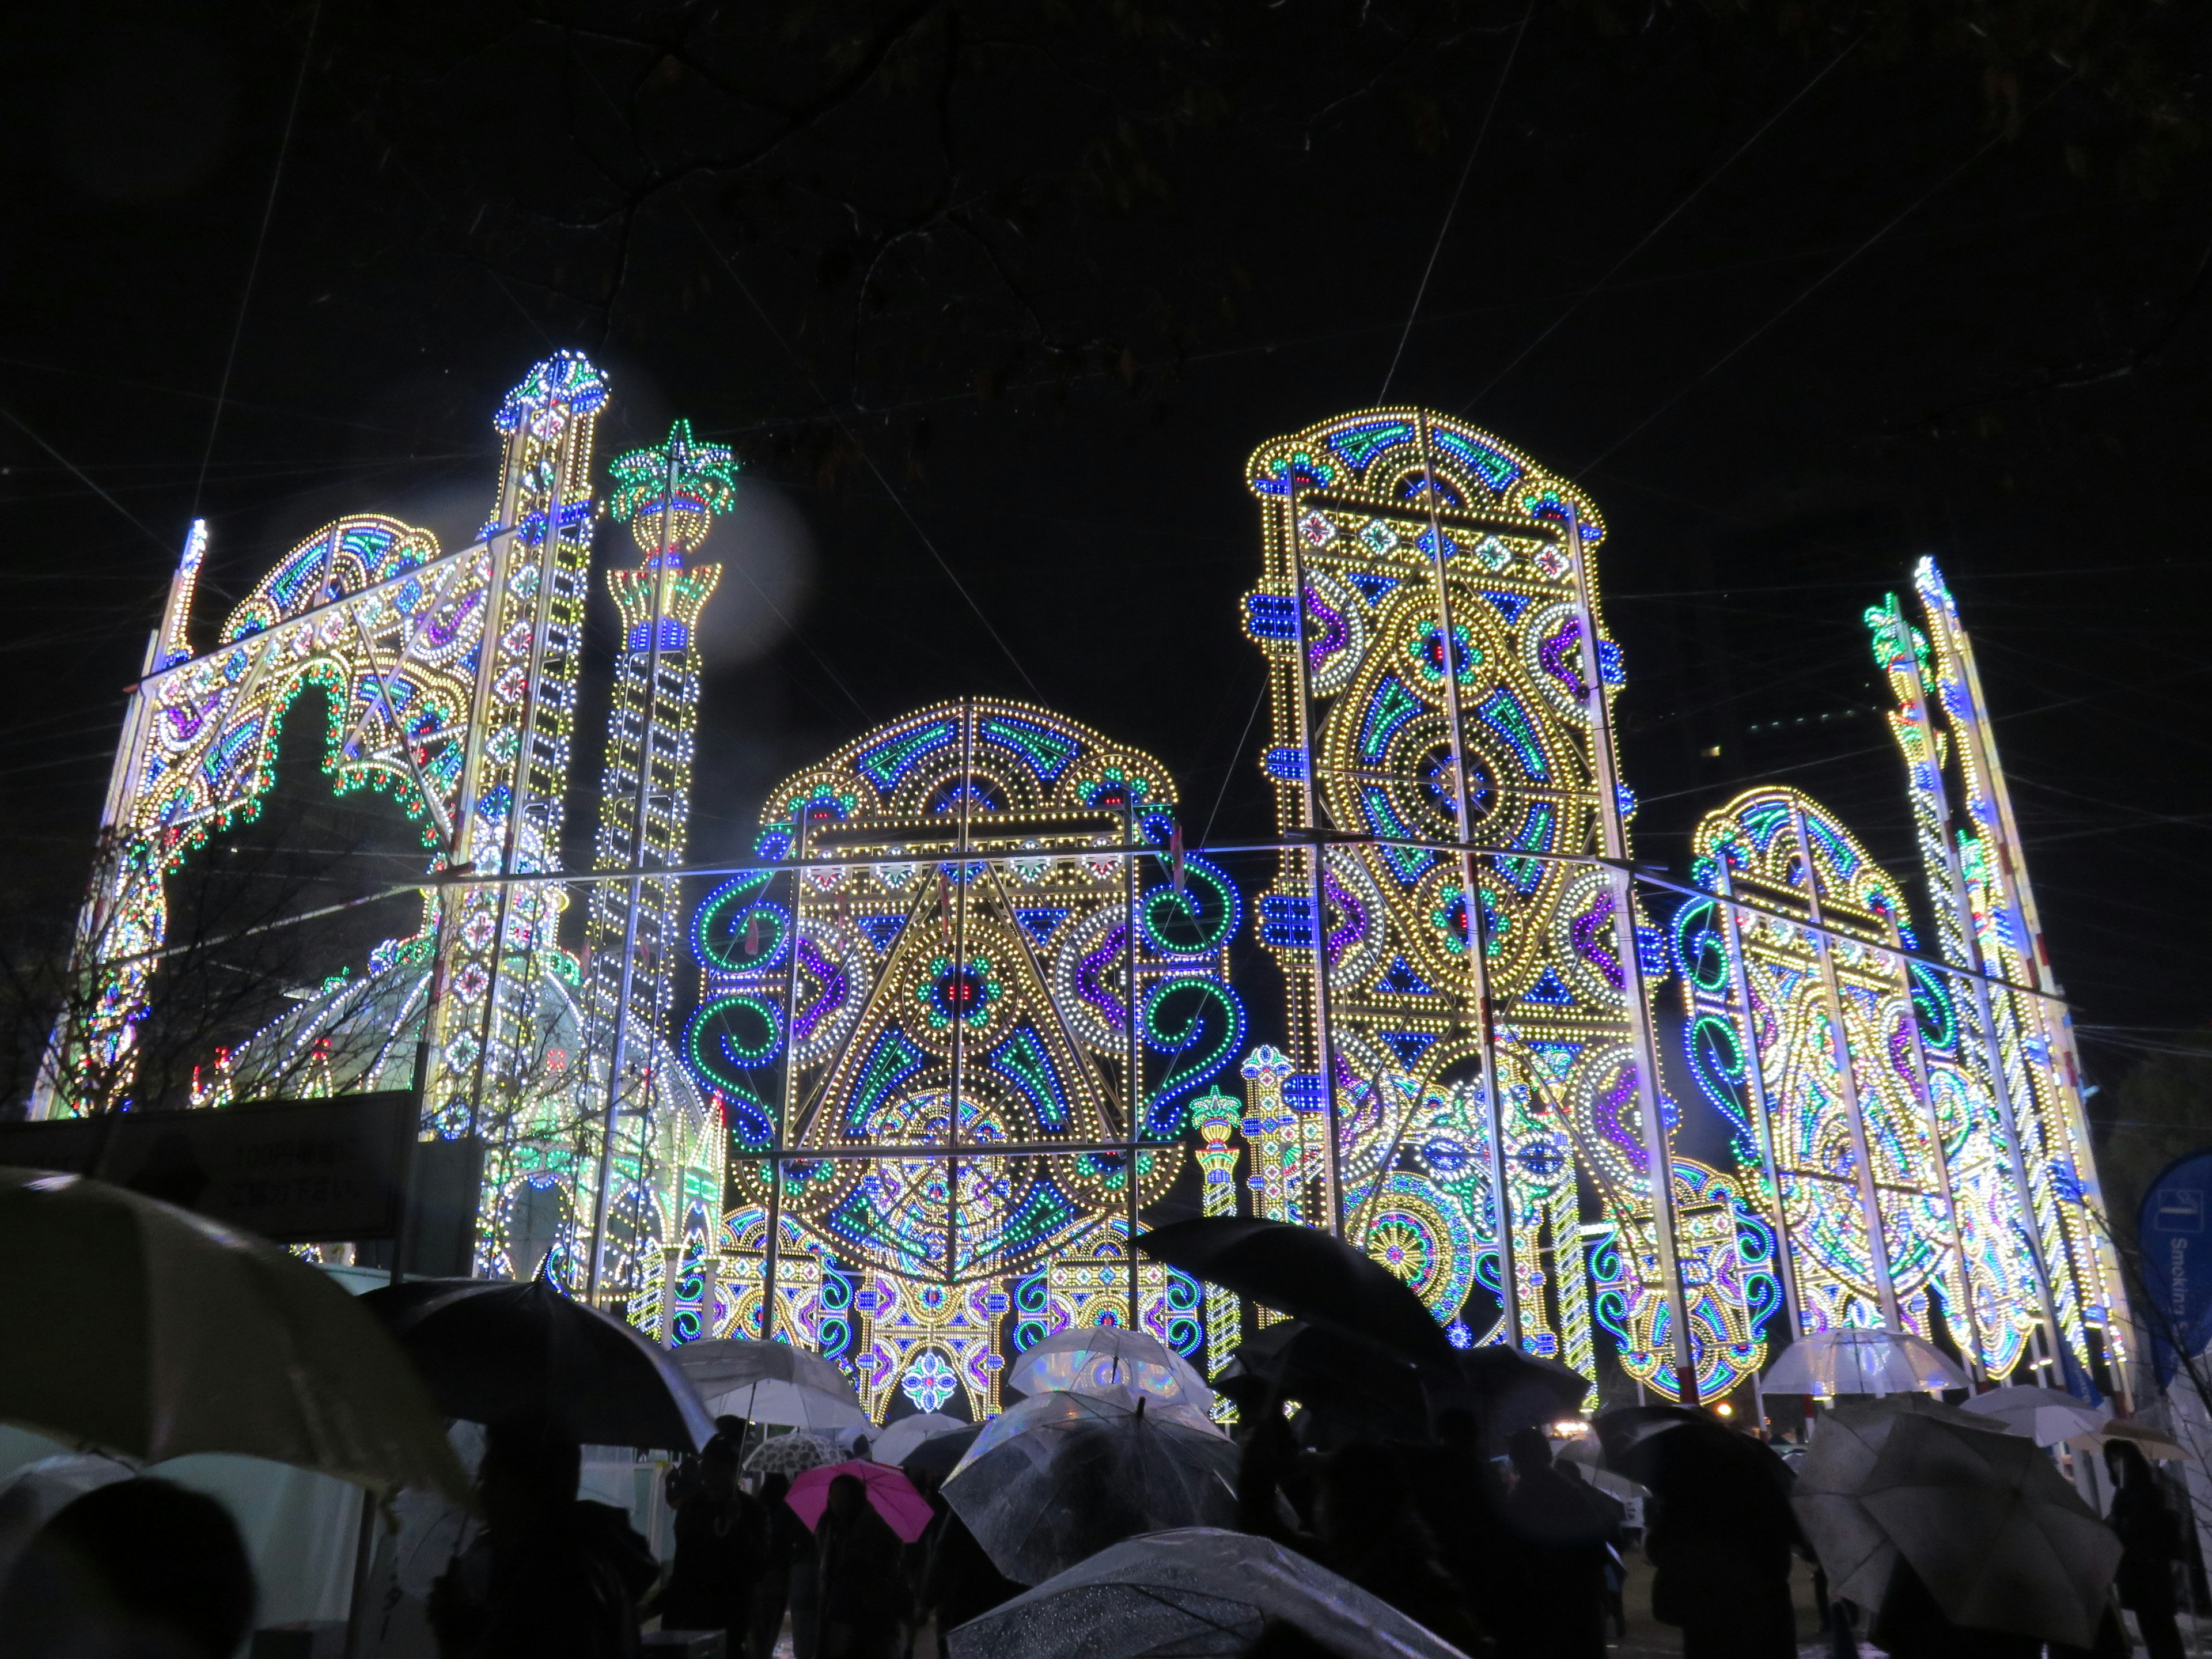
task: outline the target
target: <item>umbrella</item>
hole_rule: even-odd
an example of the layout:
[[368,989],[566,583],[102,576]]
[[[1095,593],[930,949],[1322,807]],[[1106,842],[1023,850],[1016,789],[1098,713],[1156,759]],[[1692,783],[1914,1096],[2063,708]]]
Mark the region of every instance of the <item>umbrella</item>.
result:
[[704,1398],[725,1394],[742,1384],[771,1380],[804,1386],[857,1406],[859,1399],[849,1377],[830,1360],[783,1341],[765,1341],[746,1339],[711,1339],[686,1343],[671,1351],[678,1369],[696,1385]]
[[385,1329],[331,1278],[273,1245],[154,1199],[76,1176],[0,1169],[0,1420],[152,1462],[204,1451],[257,1456],[343,1479],[379,1492],[429,1487],[465,1503],[470,1488],[433,1401]]
[[2145,1456],[2155,1459],[2179,1461],[2191,1455],[2171,1435],[2138,1421],[2115,1418],[2105,1423],[2098,1433],[2102,1440],[2125,1440],[2136,1445]]
[[1005,1386],[1018,1394],[1031,1395],[1054,1389],[1083,1391],[1098,1385],[1118,1386],[1159,1398],[1190,1403],[1201,1415],[1211,1411],[1214,1395],[1189,1362],[1148,1334],[1115,1327],[1085,1327],[1048,1335],[1022,1355],[1005,1376]]
[[1924,1583],[1944,1616],[1954,1624],[2082,1648],[2092,1646],[2121,1553],[2119,1542],[2028,1438],[1990,1429],[1985,1419],[1960,1412],[1832,1414],[1808,1454],[1796,1507],[1830,1577],[1832,1593],[1876,1608],[1900,1556]]
[[830,1486],[838,1477],[850,1475],[860,1480],[870,1504],[904,1543],[918,1541],[935,1515],[929,1504],[899,1470],[883,1464],[864,1462],[846,1462],[809,1468],[796,1478],[785,1501],[811,1529],[817,1530],[827,1505]]
[[2107,1414],[2060,1391],[2041,1387],[2011,1385],[1978,1395],[1962,1403],[1960,1410],[1994,1419],[2012,1432],[2026,1436],[2041,1446],[2050,1446],[2100,1430]]
[[895,1466],[902,1465],[910,1455],[932,1438],[957,1433],[975,1425],[940,1413],[923,1413],[903,1418],[891,1424],[871,1442],[870,1457],[877,1462]]
[[1776,1452],[1762,1441],[1727,1427],[1700,1410],[1667,1405],[1649,1405],[1604,1413],[1593,1421],[1607,1469],[1644,1486],[1680,1510],[1713,1513],[1729,1511],[1754,1525],[1771,1523],[1790,1533],[1793,1525],[1787,1501],[1794,1485],[1794,1474]]
[[939,1434],[923,1442],[899,1461],[899,1466],[910,1474],[927,1474],[946,1476],[957,1467],[981,1431],[981,1425],[968,1425],[956,1431]]
[[706,1395],[706,1407],[712,1415],[732,1414],[754,1421],[821,1431],[871,1427],[872,1420],[855,1404],[805,1384],[774,1379],[761,1379]]
[[836,1461],[835,1452],[825,1442],[805,1433],[792,1433],[769,1437],[746,1458],[743,1466],[745,1474],[763,1474],[781,1472],[791,1476]]
[[1455,1353],[1453,1376],[1425,1378],[1431,1400],[1440,1410],[1460,1405],[1472,1409],[1491,1437],[1501,1438],[1520,1428],[1540,1425],[1577,1415],[1592,1387],[1586,1377],[1561,1363],[1499,1344],[1486,1344]]
[[1295,1399],[1334,1433],[1400,1440],[1424,1438],[1427,1430],[1427,1409],[1415,1368],[1370,1342],[1341,1334],[1335,1329],[1289,1319],[1267,1327],[1240,1346],[1216,1382],[1219,1391],[1248,1412],[1265,1410],[1270,1399]]
[[1260,1218],[1224,1217],[1198,1217],[1155,1229],[1135,1240],[1143,1253],[1268,1307],[1358,1338],[1371,1340],[1409,1360],[1449,1362],[1454,1352],[1441,1328],[1416,1293],[1381,1263],[1318,1229]]
[[1799,1464],[1791,1505],[1829,1580],[1832,1593],[1870,1609],[1880,1606],[1897,1558],[1893,1547],[1857,1497],[1890,1433],[1905,1417],[1930,1416],[1995,1436],[2004,1433],[2002,1425],[1986,1417],[1970,1415],[1913,1393],[1840,1407],[1825,1414]]
[[512,1414],[541,1414],[573,1438],[586,1443],[699,1450],[716,1431],[710,1415],[667,1354],[636,1328],[562,1294],[543,1278],[526,1283],[465,1279],[422,1280],[368,1292],[360,1302],[383,1318],[427,1382],[441,1412],[487,1425]]
[[1883,1395],[1968,1388],[1967,1379],[1956,1364],[1926,1341],[1910,1334],[1855,1328],[1846,1328],[1807,1335],[1790,1344],[1769,1368],[1762,1381],[1765,1392],[1827,1396],[1850,1394]]
[[1341,1659],[1460,1659],[1460,1651],[1375,1596],[1312,1561],[1266,1539],[1239,1532],[1200,1527],[1163,1531],[1118,1543],[948,1633],[951,1659],[1139,1659],[1139,1656],[1237,1656],[1247,1651],[1269,1620],[1289,1624]]
[[1018,1583],[1036,1584],[1126,1537],[1179,1527],[1236,1525],[1238,1448],[1218,1434],[1177,1419],[1177,1409],[1139,1395],[1118,1400],[1101,1395],[1053,1391],[1025,1400],[985,1426],[943,1487],[944,1496],[1000,1572]]

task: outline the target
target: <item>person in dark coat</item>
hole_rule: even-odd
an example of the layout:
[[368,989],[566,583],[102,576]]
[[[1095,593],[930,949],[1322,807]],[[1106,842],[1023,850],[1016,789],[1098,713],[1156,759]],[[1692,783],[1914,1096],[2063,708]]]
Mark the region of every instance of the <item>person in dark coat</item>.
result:
[[1436,1423],[1436,1443],[1407,1461],[1407,1472],[1421,1517],[1435,1541],[1438,1563],[1454,1580],[1462,1602],[1504,1656],[1542,1650],[1542,1611],[1528,1597],[1522,1547],[1505,1518],[1507,1495],[1493,1460],[1481,1454],[1480,1423],[1471,1411],[1456,1407],[1440,1413]]
[[658,1563],[621,1510],[576,1498],[580,1468],[579,1443],[539,1418],[504,1420],[488,1428],[477,1485],[486,1528],[433,1586],[428,1611],[442,1659],[632,1659],[639,1647],[638,1601],[659,1576]]
[[867,1501],[866,1488],[858,1477],[846,1474],[832,1480],[817,1536],[819,1571],[818,1659],[895,1659],[907,1603],[900,1569],[900,1540]]
[[[788,1604],[793,1613],[793,1648],[795,1659],[813,1659],[815,1637],[812,1600],[813,1548],[811,1535],[785,1500],[790,1488],[790,1475],[778,1470],[765,1476],[759,1496],[764,1526],[761,1573],[755,1585],[746,1652],[750,1659],[772,1659]],[[803,1571],[806,1617],[802,1629],[794,1580]]]
[[1607,1544],[1618,1523],[1596,1501],[1601,1495],[1554,1468],[1550,1441],[1539,1429],[1523,1428],[1510,1437],[1506,1444],[1516,1481],[1506,1503],[1505,1519],[1523,1547],[1527,1576],[1522,1592],[1535,1609],[1543,1651],[1559,1659],[1603,1659]]
[[739,1487],[738,1440],[718,1431],[701,1455],[697,1483],[675,1512],[675,1547],[669,1579],[659,1602],[662,1629],[672,1631],[722,1631],[725,1634],[725,1653],[732,1659],[742,1653],[750,1635],[751,1604],[764,1564],[767,1540],[766,1513],[760,1503]]
[[1900,1555],[1872,1622],[1869,1638],[1893,1659],[2038,1659],[2043,1645],[2038,1638],[1957,1626],[1943,1614],[1922,1578]]
[[1644,1549],[1656,1571],[1651,1594],[1654,1618],[1681,1628],[1684,1659],[1796,1659],[1796,1615],[1789,1589],[1793,1547],[1801,1536],[1772,1454],[1764,1444],[1715,1425],[1673,1428],[1660,1435]]
[[2105,1461],[2116,1488],[2109,1520],[2124,1550],[2114,1583],[2122,1606],[2134,1612],[2149,1659],[2183,1659],[2184,1647],[2177,1622],[2173,1565],[2182,1554],[2181,1524],[2140,1448],[2116,1437],[2105,1444]]
[[947,1659],[947,1632],[1022,1593],[1024,1588],[1001,1574],[959,1516],[947,1505],[937,1515],[924,1541],[927,1553],[920,1598],[921,1612],[934,1620],[938,1659]]

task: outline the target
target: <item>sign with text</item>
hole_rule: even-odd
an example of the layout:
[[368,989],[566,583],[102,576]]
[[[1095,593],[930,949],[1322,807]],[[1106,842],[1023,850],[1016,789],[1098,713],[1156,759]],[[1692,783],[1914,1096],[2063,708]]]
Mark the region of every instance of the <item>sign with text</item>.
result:
[[2179,1159],[2156,1179],[2144,1194],[2138,1217],[2141,1271],[2152,1306],[2142,1310],[2151,1336],[2154,1358],[2161,1384],[2171,1380],[2181,1355],[2193,1359],[2212,1344],[2212,1151]]
[[412,1093],[394,1091],[317,1100],[0,1125],[0,1164],[66,1171],[107,1180],[281,1243],[383,1239],[398,1236],[417,1128],[416,1105]]

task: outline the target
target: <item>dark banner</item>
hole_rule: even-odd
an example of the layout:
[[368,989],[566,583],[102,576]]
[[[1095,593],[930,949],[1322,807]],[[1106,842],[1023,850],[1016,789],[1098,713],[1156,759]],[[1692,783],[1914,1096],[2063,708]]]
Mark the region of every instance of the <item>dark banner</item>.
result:
[[2142,1275],[2153,1305],[2143,1311],[2161,1384],[2171,1380],[2181,1357],[2195,1358],[2212,1344],[2212,1151],[2190,1155],[2168,1168],[2148,1188],[2142,1202],[2138,1220]]
[[389,1239],[398,1235],[417,1128],[415,1097],[397,1091],[310,1101],[0,1125],[0,1164],[95,1176],[281,1243]]

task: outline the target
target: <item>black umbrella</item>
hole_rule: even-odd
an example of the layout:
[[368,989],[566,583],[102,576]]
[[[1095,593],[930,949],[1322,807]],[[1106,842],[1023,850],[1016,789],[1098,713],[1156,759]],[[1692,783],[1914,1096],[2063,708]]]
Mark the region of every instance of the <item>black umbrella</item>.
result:
[[948,1474],[964,1455],[981,1431],[982,1425],[977,1425],[930,1437],[917,1446],[901,1461],[898,1467],[908,1474]]
[[469,1279],[416,1281],[369,1292],[360,1300],[384,1320],[424,1378],[439,1408],[448,1415],[484,1424],[516,1415],[541,1415],[580,1443],[684,1450],[700,1450],[716,1431],[694,1389],[666,1353],[634,1328],[567,1297],[542,1279],[525,1284]]
[[1365,1437],[1415,1440],[1425,1437],[1428,1418],[1418,1374],[1413,1366],[1373,1343],[1298,1320],[1285,1320],[1265,1328],[1240,1346],[1215,1388],[1248,1413],[1265,1410],[1269,1400],[1296,1400],[1334,1438]]
[[1668,1504],[1687,1510],[1729,1512],[1741,1523],[1778,1527],[1786,1535],[1796,1536],[1796,1523],[1788,1503],[1796,1476],[1766,1443],[1728,1427],[1705,1413],[1680,1407],[1650,1405],[1604,1413],[1593,1421],[1608,1468],[1646,1486]]
[[1202,1217],[1167,1224],[1140,1236],[1135,1243],[1147,1255],[1263,1305],[1357,1338],[1368,1339],[1416,1363],[1450,1362],[1454,1351],[1434,1317],[1415,1293],[1380,1263],[1317,1229],[1264,1219],[1229,1217]]
[[1587,1378],[1563,1364],[1498,1344],[1486,1344],[1457,1352],[1449,1375],[1431,1371],[1424,1376],[1430,1399],[1438,1412],[1461,1407],[1474,1413],[1486,1435],[1498,1440],[1522,1428],[1538,1426],[1578,1415],[1591,1387]]

